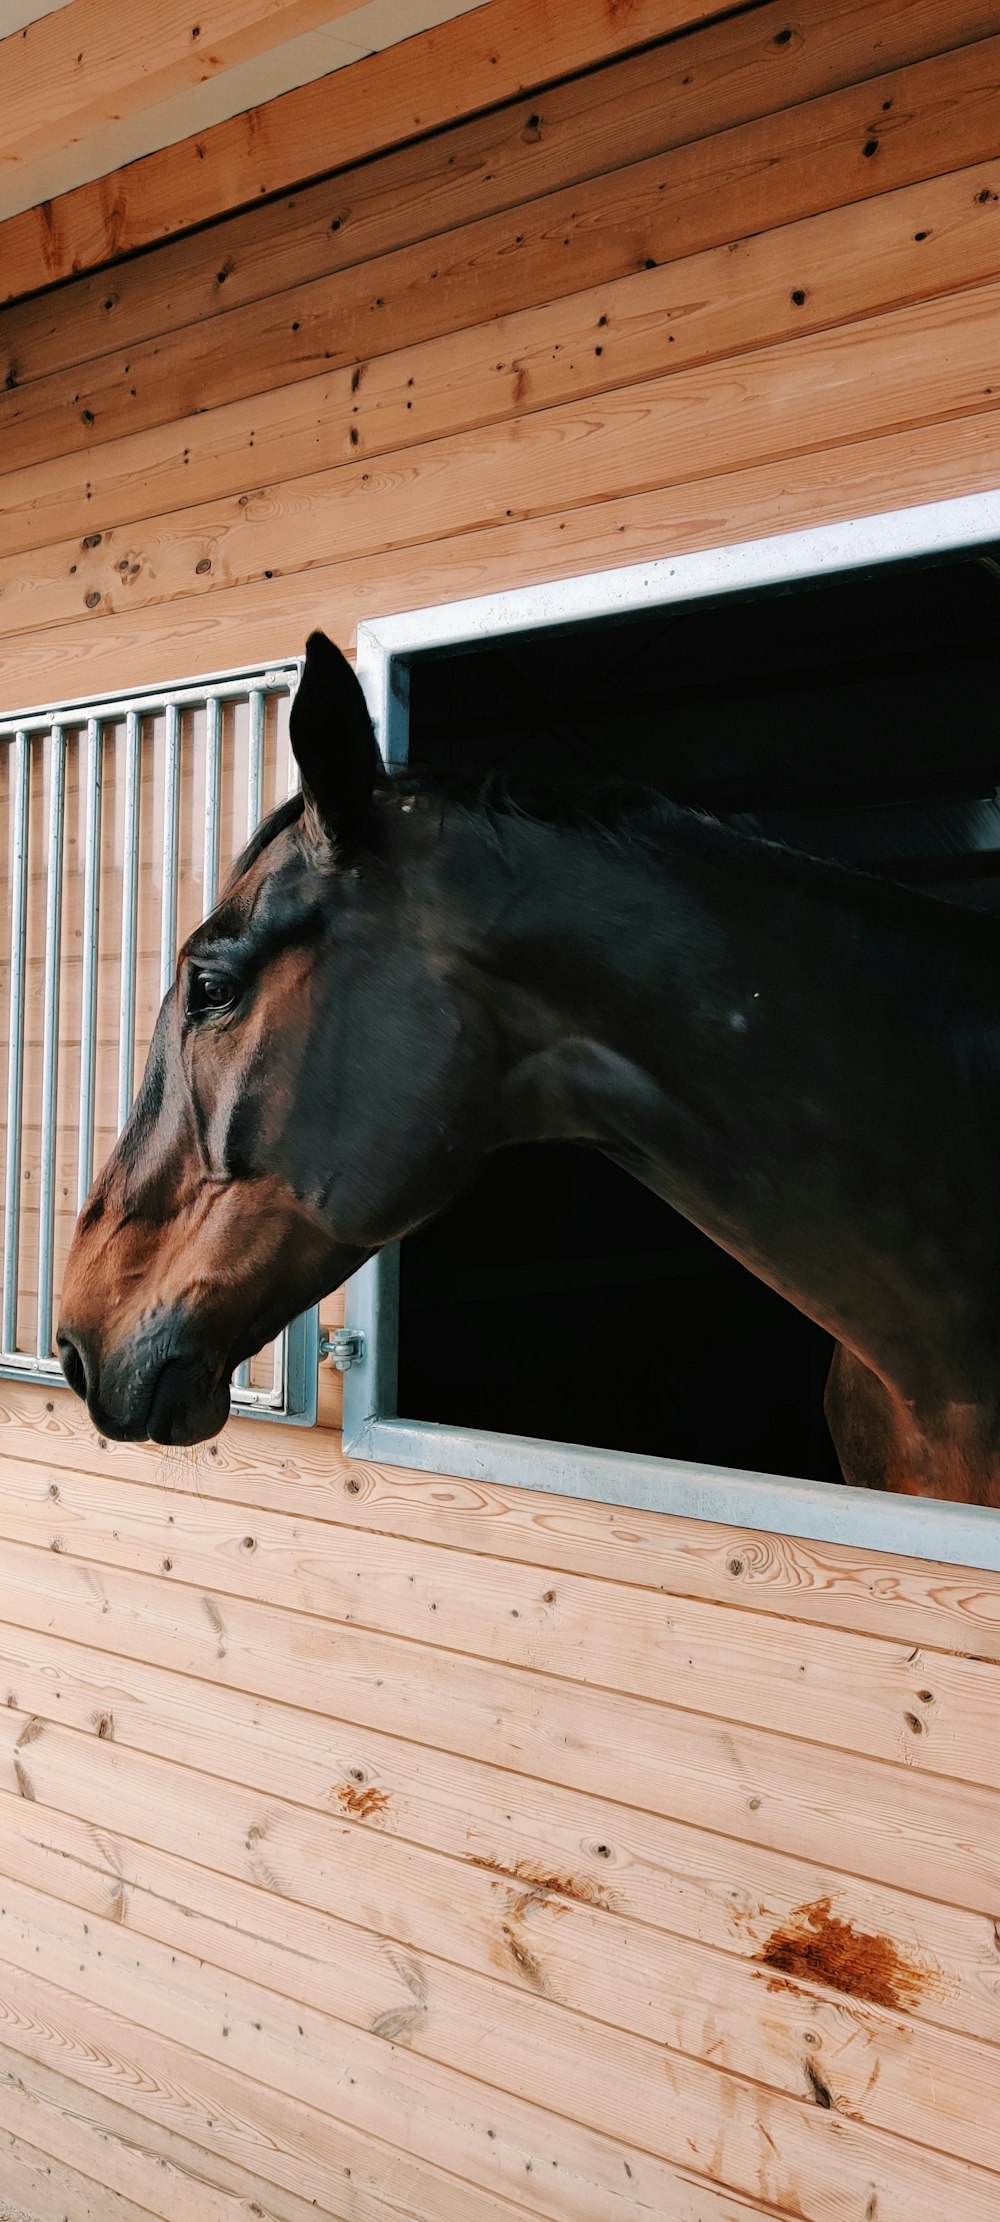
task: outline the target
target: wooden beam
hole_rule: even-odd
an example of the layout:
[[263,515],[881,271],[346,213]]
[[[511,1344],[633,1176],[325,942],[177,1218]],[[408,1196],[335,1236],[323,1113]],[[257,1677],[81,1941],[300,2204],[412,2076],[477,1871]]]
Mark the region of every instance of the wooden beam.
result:
[[140,0],[126,10],[109,8],[104,0],[70,0],[70,4],[44,15],[0,42],[0,81],[4,89],[4,128],[0,151],[0,178],[9,183],[29,158],[57,153],[110,125],[119,123],[352,10],[358,0],[203,0],[192,10],[191,0]]
[[[231,218],[209,232],[190,233],[105,271],[0,311],[0,384],[19,385],[218,316],[570,187],[581,187],[648,157],[660,157],[764,118],[777,120],[789,110],[860,86],[842,160],[859,135],[867,142],[868,104],[891,99],[890,124],[881,127],[879,158],[861,173],[877,171],[875,190],[884,191],[886,132],[897,142],[900,115],[924,108],[930,79],[893,82],[877,94],[870,81],[944,56],[943,69],[989,71],[989,50],[948,60],[954,26],[954,0],[925,0],[890,19],[860,0],[795,0],[796,41],[777,44],[770,7],[712,23],[688,38],[669,41],[464,122],[450,131],[447,146],[431,137]],[[977,0],[975,25],[967,24],[967,45],[977,45],[997,31],[996,0]],[[966,78],[952,79],[948,106],[964,118]],[[949,168],[962,161],[959,142],[949,147]],[[677,196],[673,177],[664,197]]]
[[[950,419],[786,460],[579,508],[362,559],[352,555],[306,571],[171,604],[168,623],[162,607],[135,608],[94,625],[86,617],[46,631],[43,656],[38,636],[27,633],[4,649],[5,697],[12,704],[61,699],[128,685],[184,680],[196,673],[298,655],[310,626],[321,625],[349,648],[357,624],[374,612],[409,611],[549,579],[755,538],[993,488],[1000,477],[1000,408],[986,400],[981,414]],[[279,1454],[288,1456],[284,1433]]]
[[743,355],[679,370],[582,401],[573,401],[392,452],[376,472],[363,459],[167,513],[123,534],[113,526],[32,555],[0,560],[0,637],[32,632],[37,655],[44,630],[79,619],[99,628],[109,617],[146,606],[164,616],[169,605],[333,563],[348,548],[356,561],[476,531],[752,467],[788,457],[789,424],[794,422],[796,455],[989,408],[1000,306],[1000,283],[943,297]]
[[[0,225],[1,297],[11,300],[302,182],[453,122],[463,116],[702,22],[721,11],[708,0],[631,0],[630,6],[609,8],[606,0],[490,0],[490,4],[143,159]],[[5,80],[5,118],[11,108]]]
[[[85,475],[71,453],[0,475],[0,633],[4,632],[4,577],[21,584],[21,571],[61,579],[67,592],[79,578],[80,546],[64,547],[45,560],[40,551],[187,508],[196,487],[200,504],[440,439],[619,389],[657,375],[771,346],[989,281],[996,271],[1000,162],[973,168],[749,238],[736,254],[726,245],[570,297],[558,304],[559,348],[552,347],[553,313],[549,304],[372,359],[357,387],[348,368],[114,440],[97,450]],[[997,203],[980,197],[985,185],[998,196]],[[12,559],[30,551],[30,564],[17,566]]]
[[[792,108],[680,146],[449,231],[444,249],[433,237],[142,342],[20,385],[12,317],[6,317],[8,350],[0,351],[0,452],[21,467],[59,455],[96,449],[104,442],[345,366],[362,366],[382,355],[574,293],[732,241],[734,203],[746,234],[761,233],[996,155],[1000,73],[1000,36]],[[872,102],[889,110],[874,160],[863,153]]]

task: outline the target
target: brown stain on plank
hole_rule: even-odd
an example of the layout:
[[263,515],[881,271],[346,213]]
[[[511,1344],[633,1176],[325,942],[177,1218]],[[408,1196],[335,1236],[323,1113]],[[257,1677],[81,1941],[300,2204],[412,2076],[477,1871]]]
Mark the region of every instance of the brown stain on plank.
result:
[[797,1908],[786,1924],[774,1929],[755,1957],[778,1974],[823,1984],[842,1993],[898,2012],[913,2006],[935,1985],[934,1973],[906,1956],[890,1937],[864,1930],[832,1914],[830,1897],[823,1897]]
[[548,1871],[539,1863],[527,1859],[504,1862],[480,1855],[467,1855],[467,1863],[492,1875],[527,1885],[530,1893],[561,1895],[578,1903],[612,1912],[617,1910],[611,1895],[590,1878],[565,1871]]
[[359,1786],[349,1781],[338,1786],[335,1795],[343,1811],[353,1817],[367,1819],[389,1809],[390,1803],[389,1793],[372,1785]]

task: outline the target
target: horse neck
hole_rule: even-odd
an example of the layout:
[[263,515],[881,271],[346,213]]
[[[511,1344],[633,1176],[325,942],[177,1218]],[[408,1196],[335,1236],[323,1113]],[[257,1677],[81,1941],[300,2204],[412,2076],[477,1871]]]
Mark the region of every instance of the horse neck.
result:
[[968,1086],[967,1047],[995,1022],[995,948],[991,923],[693,821],[682,813],[667,818],[661,839],[630,841],[519,820],[503,831],[507,893],[497,901],[479,958],[511,997],[512,1051],[506,1108],[509,1138],[590,1139],[897,1385],[941,1362],[943,1313],[956,1348],[992,1331],[992,1159],[981,1085]]

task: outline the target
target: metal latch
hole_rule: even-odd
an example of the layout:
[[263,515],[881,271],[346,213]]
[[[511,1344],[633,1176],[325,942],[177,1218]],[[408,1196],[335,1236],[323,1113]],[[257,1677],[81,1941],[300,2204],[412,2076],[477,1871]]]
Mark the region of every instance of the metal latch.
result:
[[322,1358],[329,1358],[336,1369],[342,1373],[363,1362],[365,1355],[364,1337],[362,1332],[345,1327],[337,1327],[328,1335],[321,1335],[319,1342],[319,1353]]

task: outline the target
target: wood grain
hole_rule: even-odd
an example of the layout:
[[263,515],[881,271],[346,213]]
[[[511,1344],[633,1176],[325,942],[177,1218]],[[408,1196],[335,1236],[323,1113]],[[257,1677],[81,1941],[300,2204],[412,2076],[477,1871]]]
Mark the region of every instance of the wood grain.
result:
[[0,1638],[0,1672],[19,1709],[87,1728],[110,1717],[118,1741],[317,1805],[329,1799],[332,1778],[315,1730],[316,1717],[337,1721],[350,1766],[359,1731],[381,1732],[773,1848],[984,1913],[993,1910],[998,1873],[997,1793],[963,1781],[931,1797],[926,1775],[850,1752],[810,1745],[792,1736],[605,1692],[355,1629],[338,1638],[326,1624],[297,1618],[288,1629],[280,1611],[211,1598],[137,1576],[94,1572],[52,1553],[53,1574],[11,1596],[12,1621]]
[[[49,291],[0,316],[0,368],[6,377],[13,366],[19,384],[192,323],[346,268],[637,161],[934,55],[955,43],[955,0],[930,0],[875,12],[867,0],[846,0],[832,12],[828,0],[799,0],[784,20],[793,37],[778,43],[770,9],[738,13],[688,35],[547,88],[544,93],[468,119],[441,137],[426,138],[214,227],[76,283],[71,318],[62,291]],[[996,31],[994,0],[963,10],[963,44]]]
[[[119,1480],[103,1487],[67,1476],[53,1496],[42,1469],[0,1465],[0,1519],[8,1613],[46,1624],[34,1592],[82,1585],[85,1567],[97,1567],[104,1595],[140,1612],[143,1589],[133,1577],[159,1575],[238,1603],[221,1606],[231,1630],[245,1606],[247,1653],[264,1648],[258,1606],[319,1617],[330,1631],[355,1629],[470,1654],[598,1688],[682,1706],[903,1765],[1000,1789],[1000,1750],[992,1733],[1000,1691],[1000,1667],[868,1636],[805,1626],[719,1602],[708,1603],[537,1567],[259,1512],[249,1532],[245,1516],[191,1498],[170,1520],[159,1495]],[[296,1641],[291,1619],[275,1623],[292,1657]],[[335,1693],[319,1685],[311,1702],[324,1711]]]
[[192,26],[189,0],[156,0],[156,6],[132,7],[126,16],[111,16],[103,0],[72,0],[0,41],[0,79],[4,87],[6,118],[0,157],[0,178],[16,176],[25,159],[66,149],[107,126],[118,123],[350,11],[357,0],[199,0],[198,23]]
[[[183,1761],[154,1758],[101,1733],[114,1716],[98,1712],[79,1730],[10,1709],[1,1734],[4,1826],[0,1870],[81,1902],[72,1879],[78,1861],[123,1916],[158,1925],[180,1901],[217,1919],[240,1901],[218,1878],[270,1894],[249,1927],[286,1943],[310,1932],[301,1909],[488,1977],[536,1989],[552,2002],[651,2036],[666,2032],[673,1997],[679,2038],[715,1968],[726,1995],[747,1995],[747,1981],[783,2003],[775,2014],[820,2013],[820,1952],[812,1977],[767,1991],[767,1956],[774,1936],[792,1932],[807,1906],[829,1904],[832,1920],[873,1941],[895,1979],[904,2018],[996,2044],[1000,1988],[991,1920],[834,1870],[570,1791],[367,1731],[352,1763],[333,1750],[330,1783],[316,1811],[304,1811],[271,1788],[264,1812],[254,1786],[193,1776]],[[830,1984],[842,2014],[844,1995],[867,2012],[863,1974],[852,1985]],[[163,1915],[130,1908],[132,1889],[168,1899]],[[370,1946],[338,1930],[328,1949],[366,1954]],[[168,1877],[177,1859],[191,1869],[179,1896]],[[742,1963],[742,1971],[718,1971],[717,1954]],[[201,1821],[194,1832],[188,1817],[194,1792]],[[530,1958],[515,1949],[525,1921]],[[408,2003],[381,1996],[378,2014]],[[708,2032],[703,2049],[719,2058]]]
[[[612,280],[653,262],[673,261],[733,238],[732,208],[739,207],[741,235],[766,230],[996,156],[996,117],[1000,88],[999,37],[659,155],[446,234],[229,312],[19,387],[15,358],[0,396],[0,439],[15,441],[20,466],[58,454],[85,453],[112,438],[344,366]],[[888,109],[876,141],[869,130],[873,102]]]
[[415,1541],[713,1602],[735,1602],[799,1622],[854,1630],[1000,1663],[1000,1576],[929,1561],[873,1554],[855,1546],[813,1543],[593,1502],[563,1500],[543,1492],[379,1467],[343,1457],[326,1432],[298,1435],[291,1448],[288,1431],[235,1420],[200,1456],[99,1440],[69,1391],[5,1382],[0,1389],[0,1462],[14,1472],[36,1465],[37,1475],[22,1474],[26,1499],[44,1489],[73,1505],[76,1491],[118,1503],[130,1482],[152,1492],[147,1527],[187,1526],[191,1500],[219,1521],[246,1509]]
[[[470,2067],[469,2029],[477,2031],[473,2064],[478,2079],[531,2101],[542,2091],[560,2092],[560,2110],[620,2138],[663,2151],[657,2111],[648,2110],[659,2077],[653,2044],[797,2098],[812,2091],[807,2062],[831,2092],[834,2111],[920,2143],[914,2121],[931,2078],[939,2095],[934,2134],[951,2153],[992,2168],[997,2157],[990,2109],[999,2058],[1000,2006],[994,2009],[991,2044],[977,2045],[938,2026],[914,2026],[911,2014],[782,1976],[635,1926],[606,1911],[509,1878],[459,1877],[451,1920],[444,1881],[426,1903],[420,1869],[414,1875],[405,1937],[394,1941],[357,1920],[346,1875],[342,1895],[353,1916],[344,1921],[129,1840],[117,1828],[112,1842],[44,1804],[48,1757],[31,1746],[35,1800],[0,1798],[0,1873],[63,1902],[87,1919],[107,1919],[236,1976],[460,2071]],[[945,1975],[922,1957],[883,1955],[907,1998],[944,1999]]]
[[[185,508],[195,487],[201,502],[309,473],[602,393],[642,379],[803,336],[992,279],[1000,259],[1000,163],[972,168],[631,276],[545,306],[377,357],[358,375],[346,369],[108,442],[93,456],[94,474],[81,474],[76,457],[59,457],[0,475],[0,527],[7,556]],[[80,556],[63,550],[64,572]]]
[[[153,2030],[141,2030],[94,1997],[69,1992],[32,1971],[29,1977],[10,1964],[0,1973],[0,2034],[7,2050],[70,2077],[101,2105],[110,2094],[119,2120],[130,2114],[137,2141],[154,2125],[153,2149],[175,2154],[178,2133],[189,2151],[203,2148],[233,2163],[252,2189],[255,2177],[281,2186],[281,2198],[265,2206],[265,2216],[279,2218],[289,2193],[338,2222],[439,2222],[537,2222],[537,2214],[399,2150],[269,2086],[249,2081],[225,2062],[192,2055],[190,2049]],[[747,2222],[740,2205],[698,2209],[692,2201],[685,2222]],[[293,2204],[288,2222],[300,2222]]]
[[360,2029],[353,2029],[346,2058],[341,2027],[321,2010],[284,1999],[280,1993],[206,1967],[191,1953],[167,1948],[111,1921],[85,1922],[26,1886],[6,1884],[5,1960],[16,1974],[46,1967],[46,1981],[176,2042],[210,2063],[217,2061],[362,2133],[377,2134],[388,2109],[401,2143],[430,2166],[447,2162],[474,2184],[514,2195],[527,2188],[538,2211],[552,2222],[605,2222],[642,2210],[670,2214],[677,2170],[693,2167],[706,2179],[824,2222],[833,2222],[850,2199],[862,2210],[873,2186],[888,2222],[937,2211],[956,2212],[969,2222],[994,2222],[997,2176],[868,2128],[832,2108],[817,2109],[814,2092],[800,2102],[730,2079],[679,2056],[661,2052],[657,2077],[650,2060],[633,2107],[662,2153],[632,2138],[625,2123],[618,2137],[590,2128],[562,2108],[596,2102],[601,2063],[593,2051],[582,2062],[586,2096],[567,2087],[573,2069],[569,2057],[557,2061],[546,2095],[556,2112],[514,2097]]
[[279,576],[221,595],[125,613],[98,626],[77,622],[8,644],[4,662],[6,699],[12,706],[134,684],[163,683],[237,665],[299,654],[311,625],[320,625],[349,649],[358,622],[376,615],[424,607],[546,579],[566,577],[697,548],[709,548],[995,486],[1000,470],[1000,414],[989,400],[973,419],[957,419],[764,466],[620,500],[424,544],[418,550],[353,559],[301,573],[288,582]]
[[97,180],[0,226],[0,256],[6,297],[21,295],[216,218],[225,211],[286,190],[296,183],[438,129],[476,109],[500,102],[689,27],[715,12],[702,0],[631,0],[628,9],[608,8],[605,0],[492,0],[492,4],[266,103],[127,166],[112,182]]
[[[148,2116],[137,2116],[94,2077],[89,2088],[28,2054],[0,2043],[0,2125],[61,2165],[75,2168],[110,2194],[135,2199],[144,2212],[156,2215],[163,2222],[246,2222],[254,2201],[270,2222],[316,2222],[316,2205],[228,2160],[218,2149],[211,2153]],[[64,2222],[65,2205],[57,2219]]]
[[96,545],[62,542],[32,561],[0,558],[0,635],[20,632],[29,616],[36,633],[77,618],[96,626],[118,611],[206,595],[323,565],[349,546],[357,559],[501,524],[752,467],[798,454],[988,408],[1000,391],[996,353],[1000,282],[743,356],[628,386],[593,403],[575,402],[384,455],[182,510],[122,532],[110,527]]

